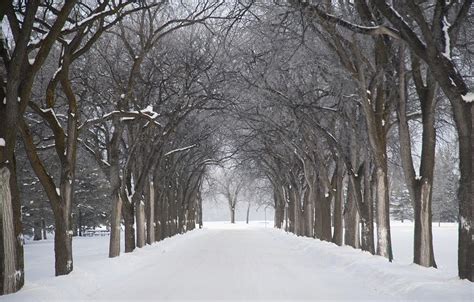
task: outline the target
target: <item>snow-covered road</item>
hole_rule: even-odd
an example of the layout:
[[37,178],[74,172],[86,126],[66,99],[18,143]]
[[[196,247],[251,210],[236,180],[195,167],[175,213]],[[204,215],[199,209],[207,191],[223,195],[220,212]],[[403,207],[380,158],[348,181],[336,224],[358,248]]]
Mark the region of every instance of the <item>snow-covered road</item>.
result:
[[295,300],[299,299],[320,300],[336,299],[345,300],[369,300],[406,299],[431,300],[436,299],[448,301],[470,300],[474,299],[474,287],[472,283],[445,276],[442,272],[413,265],[401,265],[346,247],[340,247],[313,239],[297,237],[275,229],[240,225],[218,224],[202,230],[198,230],[179,236],[114,259],[90,256],[79,264],[71,275],[65,277],[40,279],[26,285],[20,293],[1,298],[6,301],[51,300],[67,300],[71,299],[128,300],[146,299],[161,300],[175,299],[180,300],[225,300],[229,299],[248,300]]

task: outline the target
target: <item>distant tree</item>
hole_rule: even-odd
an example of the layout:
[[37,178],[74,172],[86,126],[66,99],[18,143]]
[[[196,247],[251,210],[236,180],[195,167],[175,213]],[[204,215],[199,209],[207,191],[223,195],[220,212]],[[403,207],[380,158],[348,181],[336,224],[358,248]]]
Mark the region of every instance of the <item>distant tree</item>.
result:
[[246,180],[237,170],[233,169],[225,170],[221,170],[219,174],[216,175],[216,192],[220,195],[224,197],[228,204],[230,213],[230,222],[235,224],[235,215],[236,207],[241,197],[242,190],[246,185]]

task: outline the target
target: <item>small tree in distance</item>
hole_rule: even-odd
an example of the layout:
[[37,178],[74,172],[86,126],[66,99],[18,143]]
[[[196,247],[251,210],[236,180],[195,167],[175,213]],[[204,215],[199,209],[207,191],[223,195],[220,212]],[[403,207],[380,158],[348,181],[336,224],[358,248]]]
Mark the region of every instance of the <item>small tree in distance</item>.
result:
[[236,169],[231,168],[227,169],[220,168],[217,172],[215,177],[216,194],[224,197],[228,204],[230,213],[230,221],[232,224],[235,223],[235,213],[236,207],[242,192],[242,189],[247,185],[245,177]]

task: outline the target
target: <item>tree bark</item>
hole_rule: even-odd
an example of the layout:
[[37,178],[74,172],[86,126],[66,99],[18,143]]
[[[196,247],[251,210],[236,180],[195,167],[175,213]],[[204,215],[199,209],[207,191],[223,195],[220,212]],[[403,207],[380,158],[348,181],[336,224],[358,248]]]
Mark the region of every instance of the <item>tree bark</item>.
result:
[[42,230],[43,240],[46,240],[47,238],[47,230],[45,220],[43,217],[41,220],[41,224]]
[[332,238],[332,242],[340,246],[343,244],[343,219],[342,215],[343,201],[343,180],[344,182],[343,172],[342,168],[343,164],[342,162],[338,162],[336,169],[337,173],[336,184],[334,195],[333,220],[334,230]]
[[[125,227],[125,253],[127,253],[131,252],[135,249],[136,245],[135,240],[135,233],[134,224],[135,220],[134,207],[132,203],[128,200],[128,197],[124,197],[127,198],[126,202],[122,201],[122,209]],[[123,200],[123,195],[122,198]]]
[[344,212],[344,230],[345,228],[344,237],[344,244],[351,246],[355,248],[360,248],[359,223],[359,215],[356,204],[354,200],[353,194],[352,190],[354,190],[354,186],[349,182],[348,189],[346,199],[346,206]]
[[200,190],[199,189],[197,201],[198,203],[198,220],[199,228],[201,229],[203,227],[203,223],[202,202],[202,198]]
[[112,121],[114,128],[108,147],[109,149],[109,162],[110,166],[107,172],[110,184],[111,193],[110,193],[112,202],[111,217],[109,249],[109,258],[120,256],[120,240],[123,203],[122,194],[121,192],[122,180],[120,176],[120,162],[119,149],[124,127],[118,118],[114,117]]
[[9,169],[6,167],[0,167],[0,203],[1,235],[2,242],[1,251],[3,256],[1,265],[2,269],[2,293],[7,294],[12,293],[18,290],[21,275],[17,274],[16,266],[17,260],[16,244],[13,217],[13,211],[11,185],[11,175]]
[[234,224],[235,222],[235,208],[231,206],[230,209],[230,223]]
[[146,228],[145,221],[145,205],[142,199],[141,201],[137,203],[136,208],[136,218],[137,238],[137,247],[140,248],[144,247],[146,243],[146,236],[145,232]]
[[65,205],[61,205],[54,210],[55,225],[55,237],[54,241],[55,259],[55,272],[56,276],[65,275],[70,273],[73,269],[72,246],[72,239],[71,218],[68,207]]
[[146,195],[147,195],[147,244],[151,244],[155,242],[155,191],[154,184],[151,180],[150,182],[148,191]]
[[[474,119],[474,107],[471,102],[462,104],[466,113],[471,113],[470,119],[466,120],[468,131],[459,131],[459,139],[460,179],[458,197],[459,195],[459,226],[458,259],[459,278],[474,281],[474,256],[473,223],[473,206],[474,200],[473,196],[474,180],[473,164],[474,158],[474,135],[472,127]],[[458,129],[461,127],[458,124]]]
[[311,194],[311,189],[310,189],[305,192],[304,199],[304,225],[305,223],[304,231],[304,235],[308,237],[314,237],[315,210],[314,209],[314,196],[315,195]]
[[362,250],[370,252],[371,254],[375,254],[374,234],[373,215],[373,199],[371,177],[371,171],[367,163],[364,172],[364,193],[363,198],[364,200],[360,207],[361,209],[361,246]]
[[376,170],[376,189],[377,209],[376,213],[377,233],[377,249],[376,251],[378,255],[385,257],[392,261],[393,257],[392,251],[391,240],[390,224],[389,217],[389,205],[387,201],[389,200],[388,191],[388,178],[386,169],[379,167]]
[[116,190],[112,195],[112,204],[111,223],[110,230],[109,253],[110,258],[116,257],[120,255],[120,237],[121,229],[122,207],[122,200],[120,195]]

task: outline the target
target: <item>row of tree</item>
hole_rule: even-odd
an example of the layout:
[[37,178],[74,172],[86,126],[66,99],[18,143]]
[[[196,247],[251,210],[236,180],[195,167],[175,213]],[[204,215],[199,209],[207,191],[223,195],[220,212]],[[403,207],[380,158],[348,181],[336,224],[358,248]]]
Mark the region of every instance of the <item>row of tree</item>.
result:
[[[472,92],[467,87],[472,84],[472,29],[473,24],[472,1],[424,1],[419,3],[399,1],[356,1],[290,1],[271,4],[264,2],[254,6],[253,17],[229,38],[229,56],[240,63],[233,66],[234,86],[226,92],[239,101],[228,112],[236,121],[235,146],[240,152],[241,160],[264,174],[273,186],[275,209],[275,226],[301,235],[353,246],[393,260],[390,225],[390,205],[397,197],[391,195],[391,174],[401,168],[406,196],[412,204],[414,225],[414,263],[428,267],[436,267],[432,236],[433,198],[451,198],[446,202],[458,205],[459,236],[458,257],[459,276],[473,281],[472,196],[473,167]],[[456,137],[459,168],[445,175],[452,178],[449,190],[453,191],[459,177],[458,194],[440,194],[434,186],[436,143],[446,137]],[[439,153],[439,165],[446,165],[454,157]]]
[[216,127],[212,122],[214,110],[220,106],[219,84],[224,80],[224,73],[214,58],[220,50],[216,39],[220,24],[237,18],[249,8],[239,3],[231,5],[219,0],[191,2],[102,0],[98,1],[33,1],[4,1],[1,5],[0,54],[2,58],[0,99],[4,100],[0,105],[0,237],[1,272],[0,293],[5,294],[15,292],[23,286],[24,278],[22,214],[37,239],[46,237],[46,230],[54,230],[55,269],[57,275],[69,274],[73,269],[72,237],[76,232],[81,233],[89,226],[108,225],[110,232],[109,257],[120,255],[120,236],[122,220],[125,228],[125,252],[194,228],[197,222],[202,225],[200,190],[206,167],[214,163],[219,151],[212,135]]

